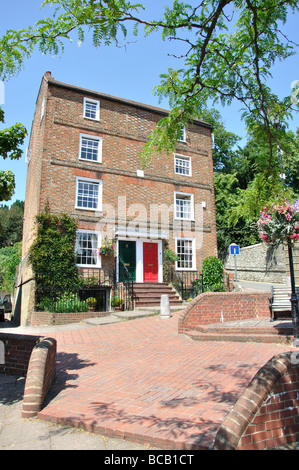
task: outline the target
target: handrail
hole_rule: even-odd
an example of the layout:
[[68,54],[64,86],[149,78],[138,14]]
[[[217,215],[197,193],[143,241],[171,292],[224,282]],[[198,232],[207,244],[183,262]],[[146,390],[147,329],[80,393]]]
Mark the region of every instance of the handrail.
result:
[[[122,280],[122,281],[129,293],[129,305],[126,305],[125,308],[127,310],[133,310],[134,306],[134,283],[135,281],[131,274],[128,270],[120,256],[119,255],[119,260],[121,265],[124,270],[129,281],[126,281]],[[129,285],[130,287],[130,288],[128,287]]]
[[[179,293],[182,299],[186,299],[190,297],[195,296],[199,293],[204,291],[203,279],[202,274],[196,271],[176,271],[173,265],[170,270],[169,280],[173,285]],[[195,283],[198,279],[200,281],[199,285],[197,289]]]
[[121,264],[123,269],[125,270],[126,274],[130,280],[129,282],[135,282],[131,274],[128,270],[120,256],[118,257],[120,258],[118,258]]

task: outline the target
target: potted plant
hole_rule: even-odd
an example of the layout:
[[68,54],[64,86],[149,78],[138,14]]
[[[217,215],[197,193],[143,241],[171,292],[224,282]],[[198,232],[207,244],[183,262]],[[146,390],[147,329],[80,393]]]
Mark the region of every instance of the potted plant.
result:
[[114,251],[114,247],[113,243],[109,241],[105,238],[105,239],[100,248],[99,249],[99,255],[104,256],[109,256],[113,255]]
[[261,238],[268,244],[274,245],[278,245],[285,242],[289,245],[299,239],[299,199],[292,205],[287,202],[278,204],[273,203],[265,206],[260,213],[260,217],[257,223],[260,233]]
[[111,306],[119,310],[123,310],[124,306],[124,302],[123,299],[117,296],[113,297],[112,296],[111,302]]
[[92,297],[88,297],[90,298],[87,298],[86,302],[89,308],[89,310],[94,311],[96,306],[97,301],[96,298]]

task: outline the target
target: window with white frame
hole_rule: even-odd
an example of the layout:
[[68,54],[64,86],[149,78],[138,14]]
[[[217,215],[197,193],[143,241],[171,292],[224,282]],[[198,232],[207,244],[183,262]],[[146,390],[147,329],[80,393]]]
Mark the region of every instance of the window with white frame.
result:
[[95,180],[87,178],[83,178],[77,177],[76,180],[76,208],[90,210],[102,210],[102,180]]
[[76,265],[84,267],[101,267],[101,261],[100,257],[98,253],[98,248],[100,245],[100,233],[96,232],[78,229],[76,236],[76,243],[75,247],[76,257]]
[[193,194],[182,193],[176,192],[175,195],[175,218],[180,219],[194,220],[194,198]]
[[80,134],[80,141],[79,158],[82,160],[86,160],[94,162],[102,162],[102,138],[83,134]]
[[175,174],[189,176],[191,176],[191,157],[177,154],[175,154]]
[[100,101],[88,98],[84,98],[83,109],[83,116],[86,118],[95,120],[99,120],[100,116]]
[[181,128],[181,132],[178,140],[181,142],[186,142],[186,127],[183,125]]
[[176,269],[181,270],[192,270],[196,269],[195,243],[195,239],[191,238],[176,238],[176,253],[179,259],[176,262]]

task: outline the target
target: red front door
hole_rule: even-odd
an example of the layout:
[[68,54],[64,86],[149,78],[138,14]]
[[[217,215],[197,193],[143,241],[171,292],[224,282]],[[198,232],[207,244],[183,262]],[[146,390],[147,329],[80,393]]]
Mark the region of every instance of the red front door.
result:
[[158,282],[158,243],[151,243],[143,242],[143,255],[144,277],[144,282]]

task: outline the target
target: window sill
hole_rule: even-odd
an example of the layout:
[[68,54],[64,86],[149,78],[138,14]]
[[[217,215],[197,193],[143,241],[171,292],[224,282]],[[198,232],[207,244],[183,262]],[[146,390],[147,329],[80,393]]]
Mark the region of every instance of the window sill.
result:
[[101,159],[97,160],[93,160],[81,158],[79,156],[78,160],[84,162],[92,163],[97,164],[97,163],[101,164],[102,162],[102,160]]
[[100,119],[98,118],[92,118],[84,116],[82,117],[87,120],[96,122],[100,122]]
[[195,219],[193,218],[182,218],[174,217],[174,220],[185,221],[191,222],[195,222]]
[[102,208],[88,208],[75,206],[75,209],[78,210],[89,212],[98,212],[103,213]]
[[97,269],[101,268],[101,264],[93,265],[86,265],[77,264],[75,265],[79,268]]

